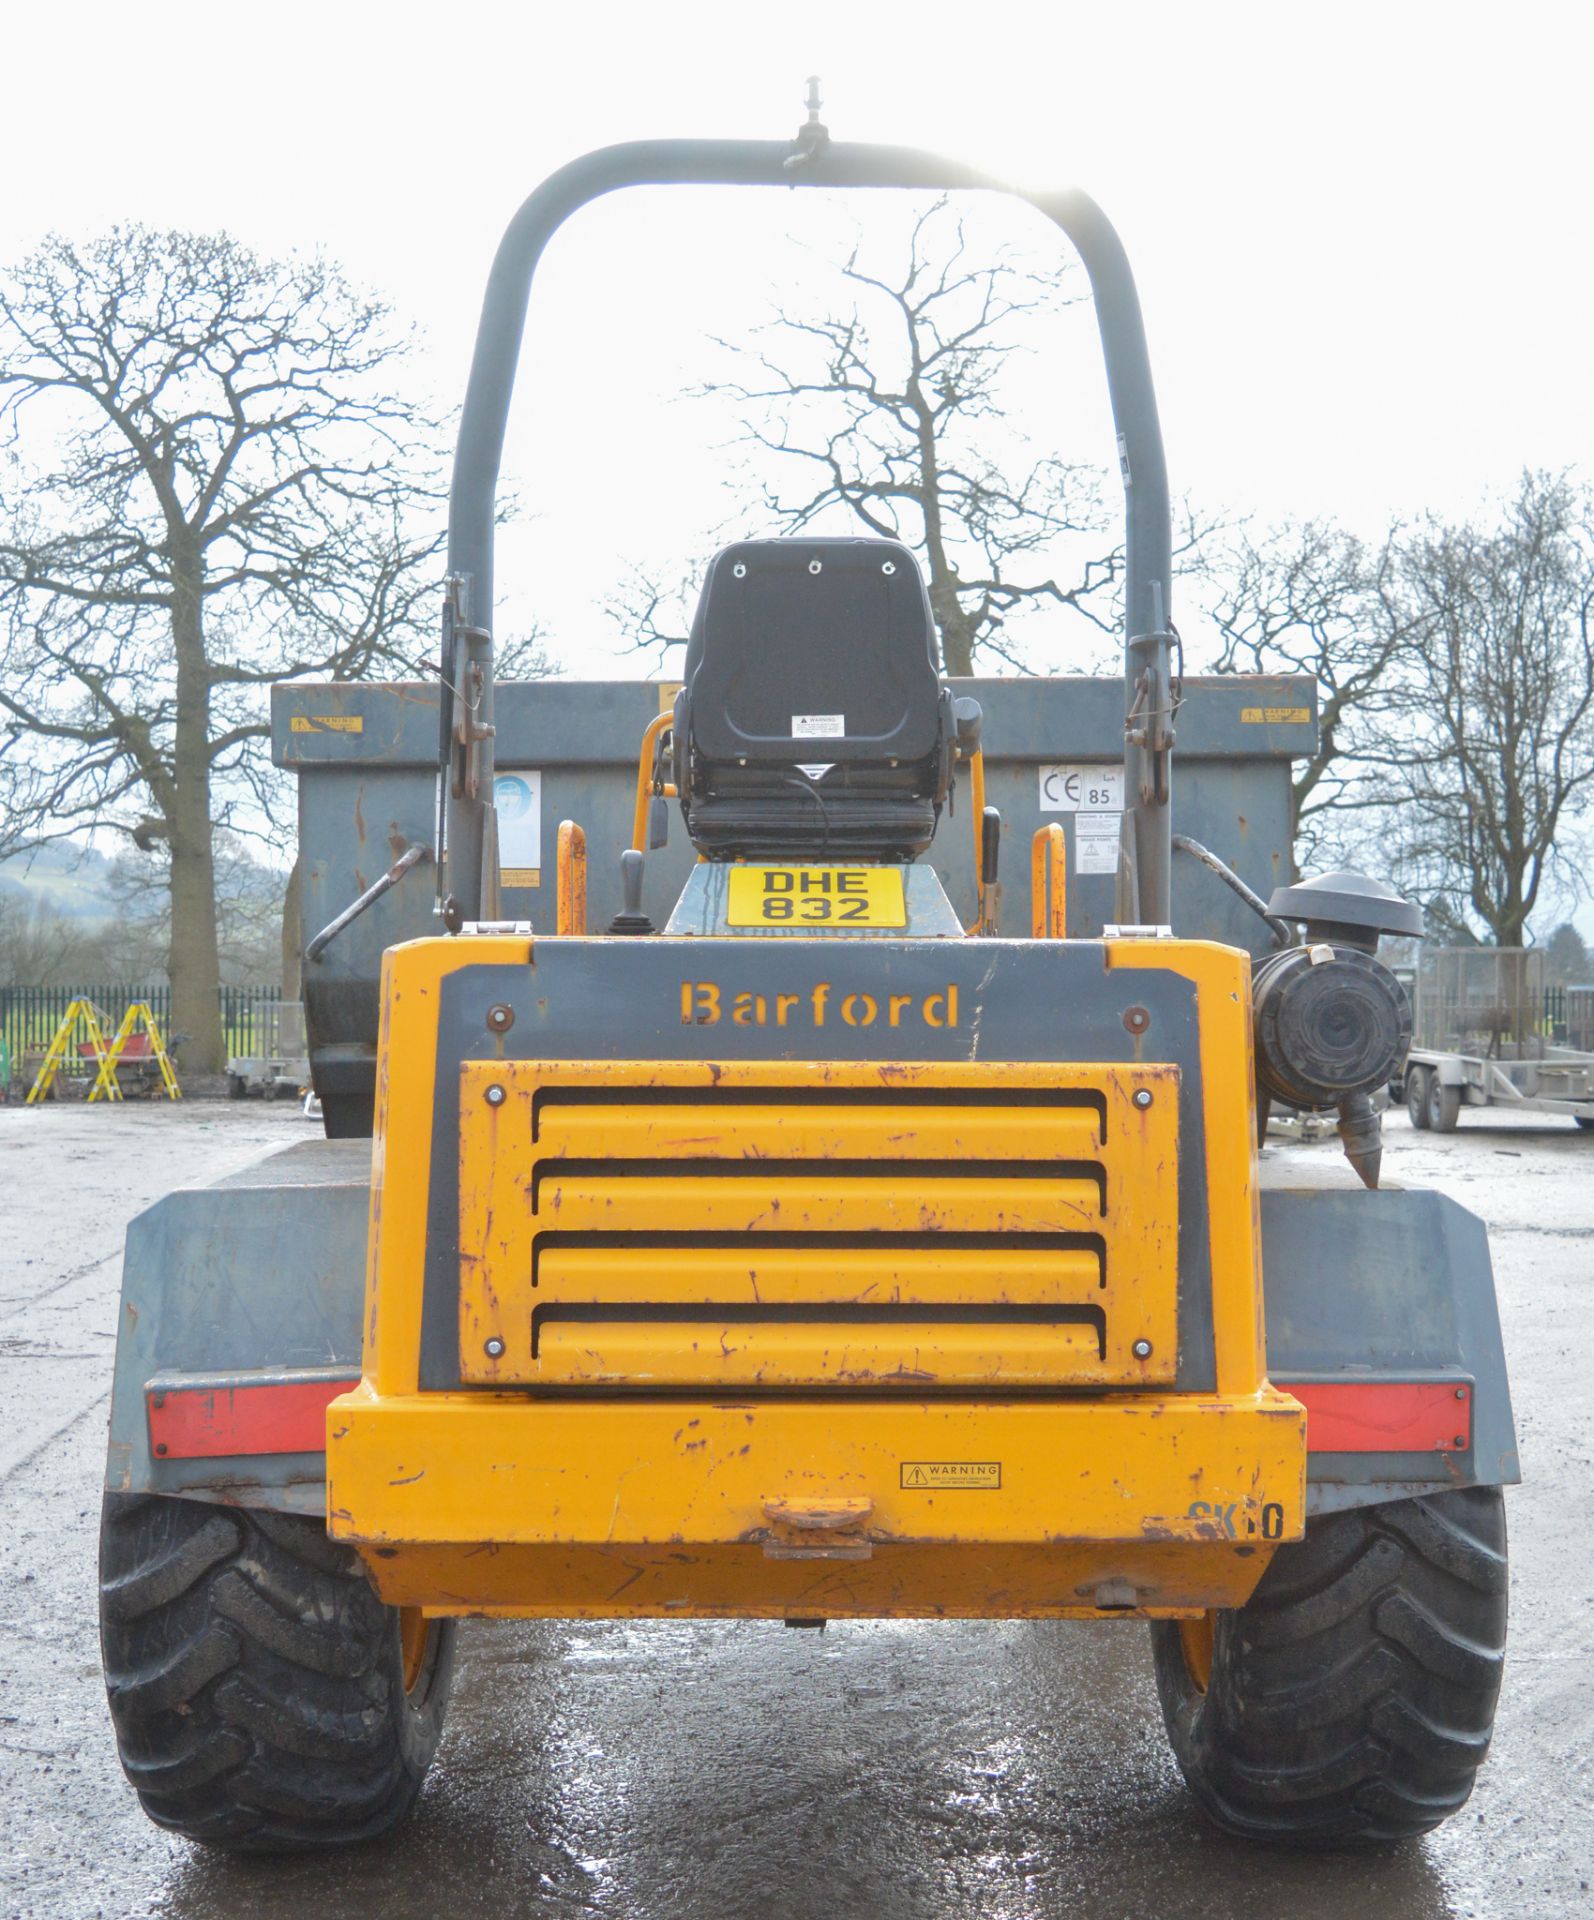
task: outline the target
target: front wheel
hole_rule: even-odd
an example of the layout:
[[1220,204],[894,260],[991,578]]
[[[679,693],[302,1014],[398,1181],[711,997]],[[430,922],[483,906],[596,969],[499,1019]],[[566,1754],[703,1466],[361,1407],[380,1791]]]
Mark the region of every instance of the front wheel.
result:
[[1336,1847],[1384,1843],[1428,1832],[1465,1803],[1489,1746],[1503,1663],[1507,1605],[1506,1533],[1501,1489],[1473,1487],[1326,1515],[1310,1523],[1305,1540],[1280,1547],[1247,1604],[1194,1622],[1153,1622],[1151,1632],[1159,1695],[1173,1753],[1192,1792],[1215,1825],[1240,1837],[1297,1846]]
[[1428,1130],[1430,1126],[1428,1103],[1428,1088],[1431,1077],[1430,1070],[1417,1066],[1409,1069],[1406,1082],[1406,1105],[1412,1126],[1418,1130]]
[[455,1626],[381,1603],[353,1551],[330,1540],[319,1520],[169,1497],[106,1494],[102,1515],[100,1573],[102,1651],[110,1706],[122,1765],[152,1820],[192,1840],[239,1852],[278,1852],[325,1847],[382,1835],[409,1811],[436,1750],[452,1676]]

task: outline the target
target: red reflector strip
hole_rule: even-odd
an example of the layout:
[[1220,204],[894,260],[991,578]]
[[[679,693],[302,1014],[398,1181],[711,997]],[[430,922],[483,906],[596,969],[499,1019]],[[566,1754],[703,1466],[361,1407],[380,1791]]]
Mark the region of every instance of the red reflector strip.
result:
[[326,1409],[331,1400],[358,1384],[354,1376],[348,1378],[149,1389],[146,1394],[151,1448],[156,1456],[173,1459],[325,1451]]
[[1309,1452],[1463,1452],[1470,1446],[1473,1397],[1471,1384],[1439,1381],[1293,1382],[1276,1382],[1301,1402],[1307,1411],[1307,1440]]

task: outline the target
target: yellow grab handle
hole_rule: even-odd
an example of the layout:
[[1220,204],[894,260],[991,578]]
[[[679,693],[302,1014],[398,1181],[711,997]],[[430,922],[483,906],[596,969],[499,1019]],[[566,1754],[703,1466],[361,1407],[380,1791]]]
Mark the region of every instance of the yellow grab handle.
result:
[[586,883],[587,873],[587,857],[584,830],[576,823],[566,819],[558,828],[556,862],[556,930],[558,934],[585,934],[587,930]]
[[977,898],[977,909],[974,921],[964,930],[970,935],[986,930],[986,880],[983,867],[983,821],[985,809],[985,777],[982,751],[977,748],[968,757],[971,781],[971,803],[974,863]]
[[[639,756],[633,828],[632,850],[646,852],[648,803],[652,796],[654,755],[654,746],[659,734],[673,724],[673,708],[661,713],[648,724],[643,736]],[[667,782],[661,787],[665,797],[675,797],[675,785]]]
[[1066,839],[1063,827],[1055,822],[1037,829],[1032,842],[1032,933],[1034,938],[1066,938]]

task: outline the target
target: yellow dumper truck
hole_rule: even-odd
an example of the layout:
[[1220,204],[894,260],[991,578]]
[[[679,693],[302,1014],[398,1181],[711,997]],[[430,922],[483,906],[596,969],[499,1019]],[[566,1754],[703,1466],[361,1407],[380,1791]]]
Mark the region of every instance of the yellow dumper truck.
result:
[[[1298,680],[1185,680],[1173,621],[1168,491],[1140,309],[1117,235],[1082,193],[1034,200],[1075,243],[1096,297],[1126,498],[1124,677],[1116,680],[945,681],[916,557],[895,540],[796,538],[736,543],[709,566],[679,688],[494,685],[493,493],[532,271],[558,223],[602,193],[646,183],[964,191],[993,184],[932,154],[833,142],[812,123],[794,143],[648,142],[596,152],[551,178],[515,216],[492,269],[458,445],[438,683],[276,689],[276,752],[299,776],[310,923],[304,1002],[326,1133],[216,1187],[174,1192],[130,1231],[102,1529],[103,1646],[125,1769],[153,1820],[221,1848],[291,1850],[380,1834],[410,1808],[439,1739],[460,1617],[1043,1618],[1148,1622],[1171,1746],[1201,1806],[1235,1835],[1327,1846],[1420,1834],[1464,1802],[1488,1744],[1505,1638],[1503,1488],[1517,1469],[1488,1254],[1479,1223],[1437,1195],[1380,1189],[1375,1093],[1410,1043],[1406,994],[1377,956],[1380,934],[1420,931],[1415,909],[1361,875],[1290,882],[1287,768],[1315,737],[1314,689]],[[1258,1131],[1271,1099],[1338,1114],[1346,1151],[1308,1187],[1263,1180]]]

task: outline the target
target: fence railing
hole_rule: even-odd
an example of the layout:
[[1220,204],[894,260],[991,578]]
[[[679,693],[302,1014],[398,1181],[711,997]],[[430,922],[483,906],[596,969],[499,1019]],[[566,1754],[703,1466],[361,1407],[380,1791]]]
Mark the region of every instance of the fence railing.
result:
[[1576,986],[1525,984],[1498,995],[1485,991],[1468,994],[1442,993],[1426,978],[1416,987],[1416,1044],[1438,1050],[1515,1059],[1540,1058],[1550,1046],[1594,1051],[1594,989]]
[[[122,983],[77,985],[58,987],[0,986],[0,1026],[18,1068],[29,1049],[45,1049],[74,999],[87,998],[98,1009],[108,1039],[132,1002],[143,1002],[150,1007],[167,1042],[172,1040],[170,987]],[[280,987],[224,986],[219,991],[225,1054],[236,1057],[270,1049],[274,1006],[282,999]]]

